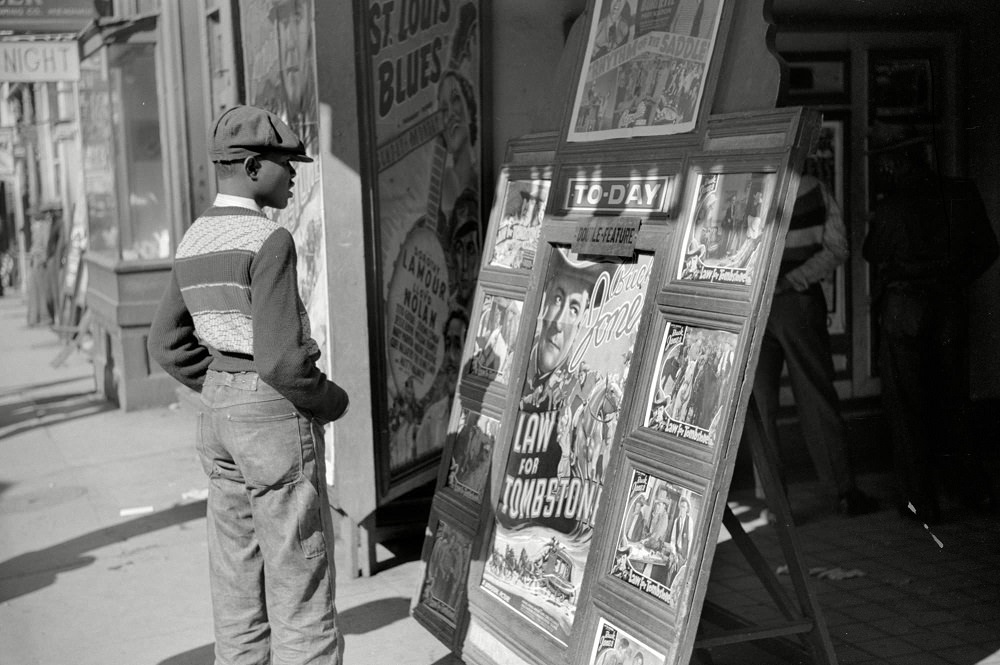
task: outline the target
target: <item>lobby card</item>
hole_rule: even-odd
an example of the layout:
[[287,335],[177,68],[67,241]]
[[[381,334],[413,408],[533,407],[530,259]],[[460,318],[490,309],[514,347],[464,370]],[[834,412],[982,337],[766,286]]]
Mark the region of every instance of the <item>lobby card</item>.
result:
[[691,571],[691,548],[693,536],[702,512],[703,498],[690,490],[634,468],[627,487],[628,497],[618,533],[610,574],[638,590],[675,609],[684,597]]
[[471,541],[467,536],[452,528],[443,521],[438,521],[434,543],[427,567],[420,598],[421,602],[442,616],[454,626],[460,608],[466,581],[471,548]]
[[510,180],[506,182],[503,194],[503,206],[496,224],[496,236],[489,263],[490,266],[502,268],[528,270],[532,268],[551,185],[549,180]]
[[447,486],[465,498],[478,504],[481,502],[490,471],[492,454],[500,424],[498,420],[463,407],[457,424],[446,483]]
[[662,665],[665,661],[665,656],[628,633],[605,619],[601,617],[598,624],[593,648],[588,665]]
[[467,371],[469,375],[482,377],[490,381],[507,382],[513,357],[513,346],[516,339],[521,317],[522,303],[516,299],[485,293],[475,339],[473,355],[467,366]]
[[705,283],[750,286],[759,270],[774,220],[767,218],[776,181],[775,174],[758,173],[699,174],[693,202],[689,207],[691,213],[686,221],[684,241],[681,245],[684,253],[678,269],[677,279]]
[[668,322],[665,331],[649,396],[645,426],[684,439],[710,446],[717,444],[725,409],[728,404],[727,389],[733,377],[738,337],[736,333]]

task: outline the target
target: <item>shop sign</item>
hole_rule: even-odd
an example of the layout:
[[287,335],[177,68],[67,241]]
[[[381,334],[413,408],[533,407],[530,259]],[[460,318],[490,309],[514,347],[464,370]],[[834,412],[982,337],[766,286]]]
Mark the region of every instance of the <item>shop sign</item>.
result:
[[47,33],[75,33],[85,27],[89,21],[97,17],[94,0],[0,0],[0,29],[18,32]]
[[[40,82],[73,81],[79,80],[80,76],[79,54],[76,42],[7,41],[0,43],[0,81],[11,82]],[[0,9],[4,6],[0,0]]]

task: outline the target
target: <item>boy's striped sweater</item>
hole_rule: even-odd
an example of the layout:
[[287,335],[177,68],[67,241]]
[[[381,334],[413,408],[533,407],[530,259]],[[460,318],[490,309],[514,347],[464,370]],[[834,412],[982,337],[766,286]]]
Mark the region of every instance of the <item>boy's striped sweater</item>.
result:
[[310,334],[309,321],[297,290],[296,253],[291,233],[254,210],[232,207],[212,207],[200,216],[185,234],[177,250],[170,282],[155,316],[148,342],[149,353],[168,373],[186,385],[199,392],[207,369],[228,372],[253,371],[301,410],[329,422],[341,416],[348,406],[346,393],[315,366],[321,352]]

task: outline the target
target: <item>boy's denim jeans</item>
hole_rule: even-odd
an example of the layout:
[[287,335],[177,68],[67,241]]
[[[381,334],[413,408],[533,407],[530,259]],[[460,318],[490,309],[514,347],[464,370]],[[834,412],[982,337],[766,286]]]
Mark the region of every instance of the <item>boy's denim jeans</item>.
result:
[[208,371],[202,393],[203,410],[198,415],[198,453],[210,479],[207,514],[210,577],[216,641],[215,665],[340,665],[342,658],[342,642],[334,603],[335,585],[332,519],[326,497],[322,429],[252,372],[236,374]]

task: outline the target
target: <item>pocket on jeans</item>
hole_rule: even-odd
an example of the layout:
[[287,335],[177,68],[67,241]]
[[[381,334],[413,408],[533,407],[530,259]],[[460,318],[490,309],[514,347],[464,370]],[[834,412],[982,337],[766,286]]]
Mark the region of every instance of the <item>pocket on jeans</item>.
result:
[[305,558],[314,558],[324,554],[326,550],[321,511],[328,508],[320,500],[320,496],[311,482],[304,480],[296,485],[296,499],[299,504],[299,538]]
[[214,469],[214,458],[208,447],[208,442],[211,437],[211,433],[205,430],[210,427],[210,419],[204,411],[199,411],[197,415],[196,426],[196,450],[203,470],[207,477],[211,477]]
[[294,412],[287,411],[281,414],[255,416],[251,415],[236,416],[232,415],[227,419],[228,437],[232,454],[242,473],[247,486],[260,488],[280,486],[297,480],[301,474],[303,445],[312,442],[308,436],[304,438],[302,432],[303,418]]

